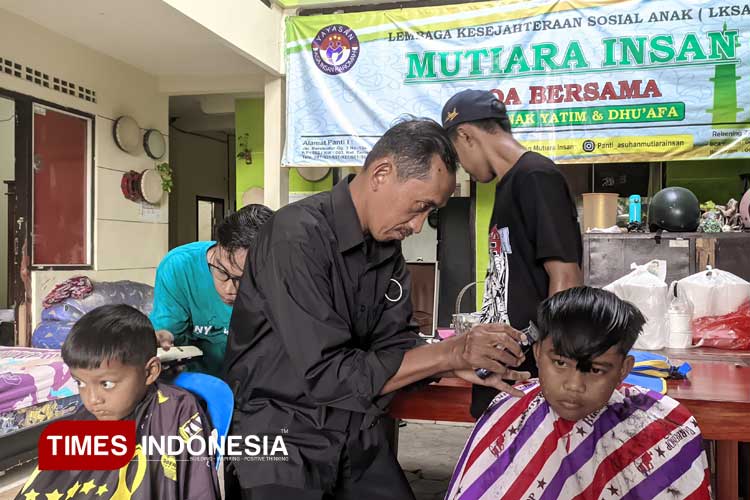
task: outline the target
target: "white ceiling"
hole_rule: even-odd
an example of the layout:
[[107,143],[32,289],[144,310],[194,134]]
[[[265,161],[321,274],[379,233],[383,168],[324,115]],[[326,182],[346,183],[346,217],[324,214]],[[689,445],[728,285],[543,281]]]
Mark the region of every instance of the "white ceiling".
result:
[[219,131],[232,134],[235,128],[234,116],[236,99],[255,98],[260,96],[253,94],[237,94],[187,95],[170,97],[169,106],[169,116],[177,120],[173,123],[178,128],[195,132],[206,132]]
[[0,8],[26,18],[50,30],[156,76],[201,75],[221,76],[232,75],[262,75],[263,70],[226,46],[219,37],[160,0],[0,0]]

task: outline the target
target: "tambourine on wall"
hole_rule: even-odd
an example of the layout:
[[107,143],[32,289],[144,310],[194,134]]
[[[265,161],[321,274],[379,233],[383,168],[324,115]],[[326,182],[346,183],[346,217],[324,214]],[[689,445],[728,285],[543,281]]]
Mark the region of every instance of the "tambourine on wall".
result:
[[123,174],[121,182],[121,189],[124,196],[131,201],[138,202],[144,201],[150,204],[155,205],[159,204],[164,192],[162,185],[162,179],[159,173],[156,169],[148,169],[141,172],[132,170]]
[[122,151],[132,154],[138,154],[142,145],[144,153],[151,158],[157,160],[163,158],[166,153],[166,141],[164,136],[159,130],[151,128],[146,130],[141,134],[142,130],[134,118],[124,115],[116,119],[113,126],[113,137],[116,144]]
[[[158,129],[146,129],[142,135],[142,130],[134,118],[124,115],[116,119],[113,126],[113,137],[116,144],[122,151],[131,154],[139,154],[141,146],[148,157],[157,160],[163,158],[166,153],[166,141],[164,136]],[[162,177],[157,169],[147,169],[140,172],[131,170],[123,174],[121,181],[121,189],[124,196],[131,201],[138,202],[142,201],[154,205],[159,204],[164,193]]]

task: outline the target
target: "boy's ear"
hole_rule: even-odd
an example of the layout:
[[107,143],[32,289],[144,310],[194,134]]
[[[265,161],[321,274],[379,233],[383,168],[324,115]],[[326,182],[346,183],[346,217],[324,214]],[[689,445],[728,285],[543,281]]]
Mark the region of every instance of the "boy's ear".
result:
[[541,341],[540,341],[533,343],[532,350],[536,363],[538,364],[540,358],[541,352]]
[[147,376],[146,381],[146,385],[150,385],[154,383],[160,375],[161,371],[161,364],[160,360],[156,355],[148,360],[145,366]]
[[631,355],[626,355],[621,367],[620,379],[620,383],[622,383],[626,377],[630,374],[634,366],[635,358]]

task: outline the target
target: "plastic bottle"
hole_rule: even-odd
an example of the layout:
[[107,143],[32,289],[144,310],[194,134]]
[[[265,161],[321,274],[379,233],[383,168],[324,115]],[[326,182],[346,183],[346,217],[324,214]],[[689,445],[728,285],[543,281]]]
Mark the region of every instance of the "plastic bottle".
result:
[[692,326],[691,326],[693,311],[692,305],[688,299],[676,293],[676,284],[673,284],[674,293],[669,294],[672,296],[667,312],[669,328],[669,335],[667,345],[670,348],[689,348],[692,344]]
[[641,196],[636,194],[629,197],[629,223],[640,223],[642,218],[641,207]]

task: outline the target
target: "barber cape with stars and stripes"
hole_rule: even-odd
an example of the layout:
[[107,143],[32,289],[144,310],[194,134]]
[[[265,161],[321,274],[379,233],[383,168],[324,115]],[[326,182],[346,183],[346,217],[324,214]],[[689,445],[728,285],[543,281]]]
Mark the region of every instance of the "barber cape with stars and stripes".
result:
[[709,471],[698,424],[686,408],[671,398],[640,387],[624,384],[615,390],[604,408],[576,422],[561,419],[544,399],[538,380],[533,380],[520,387],[526,396],[517,399],[501,392],[478,421],[459,459],[445,500],[534,500],[599,499],[608,500],[691,499],[709,500]]
[[[208,418],[194,395],[183,389],[156,381],[126,420],[136,420],[136,445],[134,455],[130,462],[118,470],[82,470],[60,471],[35,469],[15,500],[219,500],[219,486],[213,458],[206,455],[205,460],[197,460],[186,451],[178,455],[147,456],[140,444],[144,436],[160,437],[179,436],[186,442],[192,437],[201,434],[207,443],[211,431],[204,423]],[[70,418],[78,420],[95,420],[94,416],[83,407]]]

